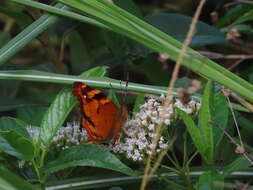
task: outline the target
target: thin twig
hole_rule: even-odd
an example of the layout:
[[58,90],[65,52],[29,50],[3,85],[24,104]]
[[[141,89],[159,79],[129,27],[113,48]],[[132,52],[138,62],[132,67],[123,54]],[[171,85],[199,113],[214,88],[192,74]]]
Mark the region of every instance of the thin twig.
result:
[[243,143],[242,140],[239,128],[235,115],[234,111],[232,107],[232,105],[230,101],[229,96],[226,96],[228,103],[229,103],[229,107],[231,111],[232,115],[236,128],[239,138],[241,146],[243,147]]
[[227,132],[227,131],[218,124],[213,121],[209,120],[211,121],[208,122],[216,126],[221,130],[223,131],[223,132],[227,137],[228,138],[230,139],[231,143],[232,143],[237,147],[235,148],[240,148],[241,151],[240,152],[236,151],[236,152],[242,154],[252,165],[253,163],[253,155],[250,153],[246,151],[245,150],[243,146],[238,144]]
[[253,55],[251,54],[228,54],[228,55],[220,53],[207,51],[198,51],[198,52],[207,57],[211,59],[241,59],[245,60],[248,59],[252,59],[253,57]]

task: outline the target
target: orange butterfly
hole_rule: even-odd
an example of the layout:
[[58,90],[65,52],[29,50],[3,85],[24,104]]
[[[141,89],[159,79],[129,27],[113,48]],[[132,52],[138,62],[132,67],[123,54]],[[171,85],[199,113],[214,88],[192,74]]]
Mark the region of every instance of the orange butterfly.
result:
[[109,143],[112,139],[114,142],[119,138],[119,134],[121,131],[122,127],[126,121],[128,116],[127,108],[123,104],[119,109],[115,104],[115,103],[99,90],[91,87],[84,83],[79,82],[75,82],[73,88],[73,95],[77,96],[80,104],[82,117],[82,121],[81,125],[87,131],[88,135],[88,142],[101,144],[102,143]]

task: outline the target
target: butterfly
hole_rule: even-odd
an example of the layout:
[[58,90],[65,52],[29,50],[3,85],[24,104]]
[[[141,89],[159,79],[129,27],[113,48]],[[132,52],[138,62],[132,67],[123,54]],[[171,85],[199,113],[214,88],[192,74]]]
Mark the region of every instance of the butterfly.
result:
[[126,107],[123,103],[120,108],[109,98],[99,90],[81,82],[74,82],[73,89],[73,95],[77,97],[81,110],[82,119],[81,126],[87,131],[88,137],[88,143],[94,143],[101,144],[108,143],[112,141],[116,142],[119,138],[121,130],[123,126],[127,120],[128,116],[128,112]]

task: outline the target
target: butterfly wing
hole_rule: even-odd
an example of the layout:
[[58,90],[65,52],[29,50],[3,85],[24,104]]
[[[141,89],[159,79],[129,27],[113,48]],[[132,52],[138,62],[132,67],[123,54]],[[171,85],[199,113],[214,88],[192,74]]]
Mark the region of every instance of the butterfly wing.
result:
[[73,90],[73,94],[78,97],[80,104],[82,116],[82,125],[86,130],[89,136],[88,142],[103,143],[108,142],[112,139],[118,138],[122,126],[126,120],[126,108],[122,109],[117,107],[111,99],[110,99],[99,90],[91,87],[83,83],[75,82]]

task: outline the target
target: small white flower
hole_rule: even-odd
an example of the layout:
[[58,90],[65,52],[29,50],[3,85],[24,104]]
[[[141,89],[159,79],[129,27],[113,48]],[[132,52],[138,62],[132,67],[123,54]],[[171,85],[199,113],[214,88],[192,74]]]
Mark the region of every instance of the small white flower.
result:
[[146,120],[144,120],[140,123],[144,126],[147,126],[148,124]]
[[151,132],[152,131],[155,129],[155,125],[153,123],[149,125],[148,128]]
[[165,125],[170,125],[171,122],[170,119],[165,119],[164,121]]
[[159,102],[155,102],[154,105],[156,107],[157,107],[161,104]]
[[152,114],[152,116],[158,116],[158,112],[157,111],[153,111]]

